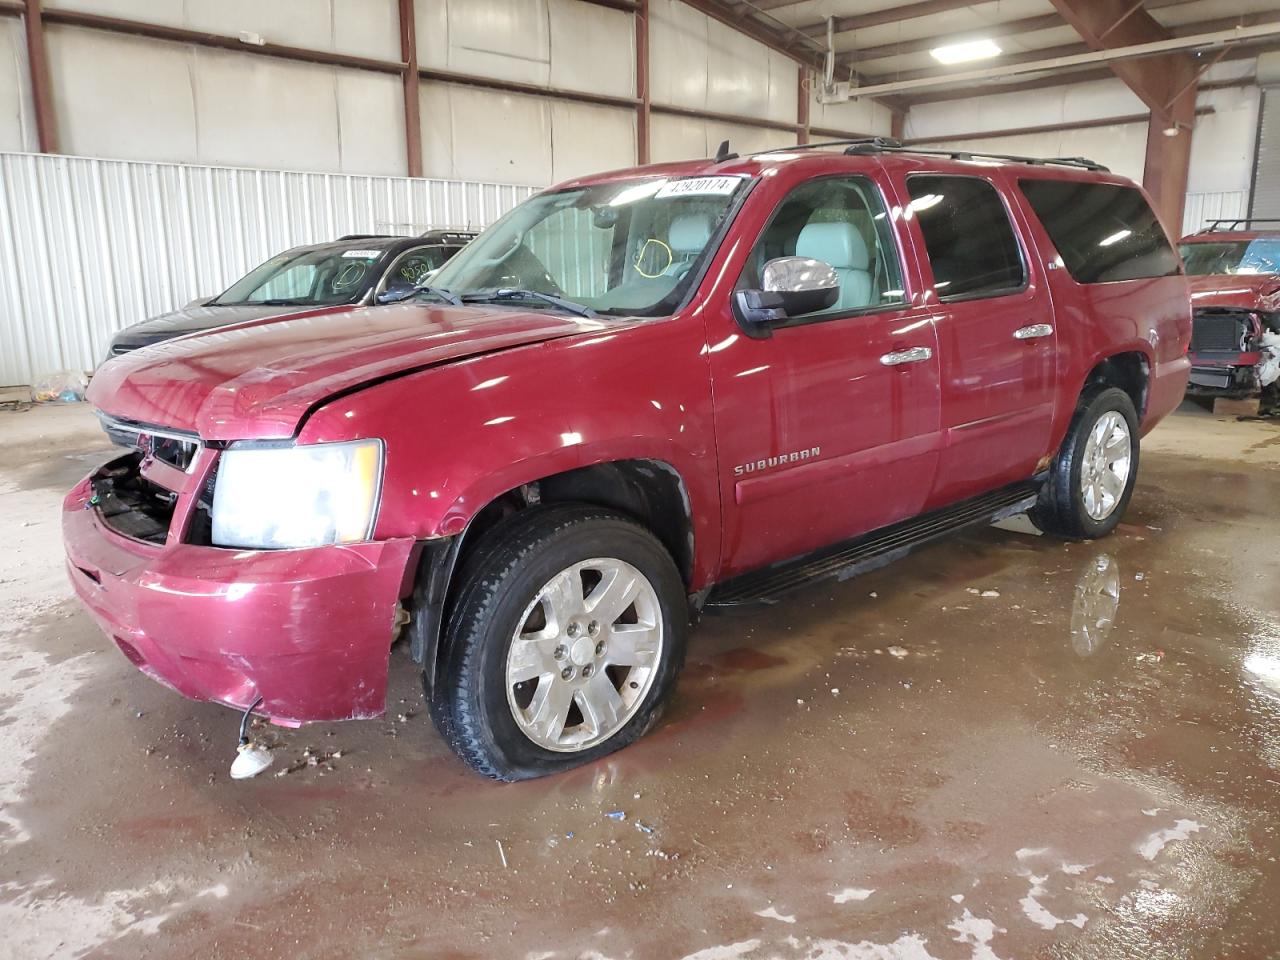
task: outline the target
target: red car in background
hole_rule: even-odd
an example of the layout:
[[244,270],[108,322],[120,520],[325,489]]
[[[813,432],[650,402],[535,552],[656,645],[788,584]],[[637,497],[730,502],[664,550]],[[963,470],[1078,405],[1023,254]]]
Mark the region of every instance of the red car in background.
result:
[[1280,361],[1280,218],[1268,220],[1214,220],[1207,228],[1182,240],[1180,249],[1190,283],[1193,309],[1192,367],[1187,396],[1238,399],[1252,397],[1275,380],[1274,366]]

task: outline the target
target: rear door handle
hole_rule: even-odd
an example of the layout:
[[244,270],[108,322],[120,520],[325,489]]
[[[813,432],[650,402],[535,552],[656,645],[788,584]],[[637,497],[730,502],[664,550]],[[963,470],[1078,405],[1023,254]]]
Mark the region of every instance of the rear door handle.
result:
[[1045,323],[1039,323],[1022,327],[1016,330],[1013,335],[1015,339],[1024,340],[1035,339],[1050,336],[1053,332],[1053,325]]
[[931,348],[922,346],[917,346],[905,350],[888,353],[880,357],[880,364],[888,366],[892,366],[927,361],[933,356]]

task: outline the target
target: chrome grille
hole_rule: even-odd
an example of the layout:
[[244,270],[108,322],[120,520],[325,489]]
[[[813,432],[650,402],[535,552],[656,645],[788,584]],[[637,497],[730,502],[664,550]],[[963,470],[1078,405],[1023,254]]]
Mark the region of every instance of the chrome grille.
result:
[[189,473],[194,467],[201,445],[199,438],[193,434],[111,416],[100,411],[95,412],[110,440],[117,445],[138,450],[145,454],[150,454],[154,459]]

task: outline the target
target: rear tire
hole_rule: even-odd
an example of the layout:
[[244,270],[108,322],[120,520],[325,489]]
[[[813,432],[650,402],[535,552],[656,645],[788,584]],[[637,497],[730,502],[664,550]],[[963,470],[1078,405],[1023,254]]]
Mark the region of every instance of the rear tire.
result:
[[1094,539],[1110,533],[1121,520],[1131,498],[1136,480],[1139,460],[1139,440],[1137,414],[1130,396],[1120,389],[1098,385],[1088,389],[1082,397],[1062,445],[1050,468],[1049,477],[1029,518],[1045,533],[1068,539]]
[[582,505],[535,508],[503,521],[480,541],[451,617],[431,710],[434,721],[451,748],[476,771],[495,779],[511,781],[545,776],[596,760],[633,742],[654,723],[683,663],[688,622],[685,588],[671,556],[645,528],[612,511]]

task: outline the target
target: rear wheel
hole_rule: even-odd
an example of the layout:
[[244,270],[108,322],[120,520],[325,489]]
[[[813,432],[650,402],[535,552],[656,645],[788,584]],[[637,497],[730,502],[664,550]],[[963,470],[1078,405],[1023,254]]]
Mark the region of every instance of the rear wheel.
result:
[[1066,437],[1050,469],[1049,477],[1031,514],[1032,521],[1046,533],[1072,539],[1092,539],[1106,535],[1119,523],[1129,503],[1136,480],[1139,456],[1138,421],[1131,398],[1122,390],[1112,387],[1094,387],[1082,398]]
[[451,747],[477,771],[497,779],[514,780],[543,776],[593,760],[632,742],[653,723],[683,661],[688,616],[683,583],[667,551],[648,531],[618,514],[590,507],[551,507],[516,516],[491,532],[480,545],[451,620],[444,661],[432,708],[433,717]]

